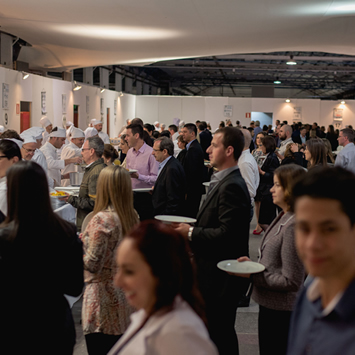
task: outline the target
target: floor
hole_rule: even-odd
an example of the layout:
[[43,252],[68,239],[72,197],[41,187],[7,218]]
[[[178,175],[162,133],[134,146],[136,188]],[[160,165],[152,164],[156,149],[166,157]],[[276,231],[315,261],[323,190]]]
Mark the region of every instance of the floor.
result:
[[[235,327],[238,336],[239,344],[239,351],[240,355],[259,355],[257,330],[258,306],[252,299],[249,307],[238,308]],[[72,311],[76,327],[77,341],[74,351],[74,355],[87,355],[87,352],[84,338],[80,322],[81,316],[81,299],[73,305]],[[256,236],[251,233],[255,228],[256,224],[255,215],[250,226],[250,237],[249,241],[250,257],[253,261],[257,261],[258,250],[262,236]]]

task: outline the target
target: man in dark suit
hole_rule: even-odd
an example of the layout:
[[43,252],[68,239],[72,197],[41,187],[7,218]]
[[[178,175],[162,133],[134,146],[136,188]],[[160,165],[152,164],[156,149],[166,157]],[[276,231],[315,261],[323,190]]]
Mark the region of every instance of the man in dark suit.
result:
[[168,137],[162,137],[155,140],[152,153],[159,164],[158,176],[153,189],[152,200],[154,211],[154,216],[159,215],[182,215],[185,201],[186,181],[184,170],[182,166],[178,160],[174,158],[173,154],[174,152],[174,144]]
[[209,147],[211,144],[212,139],[212,135],[210,131],[207,128],[207,123],[203,121],[199,124],[198,128],[199,130],[200,144],[202,149],[204,153],[204,159],[209,160],[209,157],[207,152],[206,152]]
[[185,172],[187,184],[186,195],[186,204],[184,212],[185,216],[195,218],[199,209],[201,198],[204,188],[202,184],[204,180],[204,173],[207,177],[207,171],[205,171],[203,151],[200,144],[196,139],[197,133],[197,129],[195,125],[190,123],[184,125],[182,132],[183,139],[187,143],[186,147],[187,151],[185,158],[183,162],[183,167]]
[[212,143],[208,151],[211,164],[219,170],[213,175],[207,196],[198,213],[196,225],[192,227],[186,224],[179,224],[177,230],[189,239],[196,263],[199,288],[205,301],[208,325],[211,338],[217,346],[220,355],[229,354],[238,354],[238,342],[234,327],[238,302],[245,293],[249,285],[249,280],[232,276],[217,268],[217,263],[223,260],[236,259],[244,254],[248,255],[249,228],[250,212],[251,205],[249,193],[245,182],[241,175],[237,163],[244,147],[244,139],[242,131],[233,127],[225,127],[218,130],[213,137]]

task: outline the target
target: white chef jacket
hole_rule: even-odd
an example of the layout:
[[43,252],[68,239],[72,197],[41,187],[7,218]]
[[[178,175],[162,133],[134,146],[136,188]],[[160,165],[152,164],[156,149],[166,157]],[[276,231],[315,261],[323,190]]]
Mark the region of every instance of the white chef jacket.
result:
[[105,133],[101,131],[100,133],[99,131],[99,137],[103,140],[104,144],[110,144],[110,139],[108,135],[108,134]]
[[49,139],[49,133],[45,130],[42,134],[43,138],[42,142],[42,146],[44,146],[44,145]]
[[64,169],[65,165],[65,164],[64,160],[58,160],[57,154],[57,150],[50,142],[46,142],[44,146],[42,146],[40,150],[41,150],[44,155],[45,155],[48,167],[48,176],[52,178],[54,181],[54,186],[60,186],[61,182],[61,169]]
[[[71,142],[68,145],[64,146],[64,147],[61,154],[61,159],[63,160],[81,156],[81,150],[78,146]],[[65,167],[62,171],[62,175],[64,175],[71,172],[77,172],[78,170],[78,166],[73,163],[66,165]],[[70,179],[63,179],[61,182],[61,186],[69,186],[70,184]]]
[[0,178],[0,209],[2,213],[6,216],[7,214],[7,180],[5,175],[4,177]]
[[35,153],[31,160],[35,162],[41,166],[45,172],[47,176],[48,184],[51,190],[52,189],[54,188],[54,181],[48,174],[48,167],[47,163],[46,158],[42,151],[38,149],[36,149]]

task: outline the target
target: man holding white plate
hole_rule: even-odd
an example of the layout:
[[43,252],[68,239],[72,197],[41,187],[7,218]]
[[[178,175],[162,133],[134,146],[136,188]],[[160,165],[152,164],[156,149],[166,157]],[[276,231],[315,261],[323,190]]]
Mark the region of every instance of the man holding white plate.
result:
[[244,136],[239,129],[231,127],[225,127],[220,129],[215,133],[211,145],[207,150],[211,165],[219,170],[213,175],[206,198],[197,215],[197,221],[195,227],[182,223],[177,226],[177,230],[189,239],[197,266],[197,274],[199,287],[206,305],[206,314],[211,338],[217,346],[220,355],[228,354],[239,354],[238,342],[234,327],[237,307],[239,300],[245,293],[249,285],[249,280],[232,276],[217,268],[217,263],[224,260],[237,258],[248,254],[250,207],[251,203],[249,193],[245,182],[241,175],[237,164],[244,147]]

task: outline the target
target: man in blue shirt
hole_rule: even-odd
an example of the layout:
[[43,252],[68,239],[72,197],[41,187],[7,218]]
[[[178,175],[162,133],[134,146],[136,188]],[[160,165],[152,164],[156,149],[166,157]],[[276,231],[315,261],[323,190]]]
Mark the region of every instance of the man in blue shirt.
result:
[[341,167],[312,169],[303,180],[296,184],[293,193],[294,200],[293,205],[296,221],[295,233],[298,252],[309,274],[313,279],[310,283],[301,293],[293,313],[290,330],[287,355],[311,354],[344,355],[355,355],[355,210],[353,205],[355,198],[355,175]]

